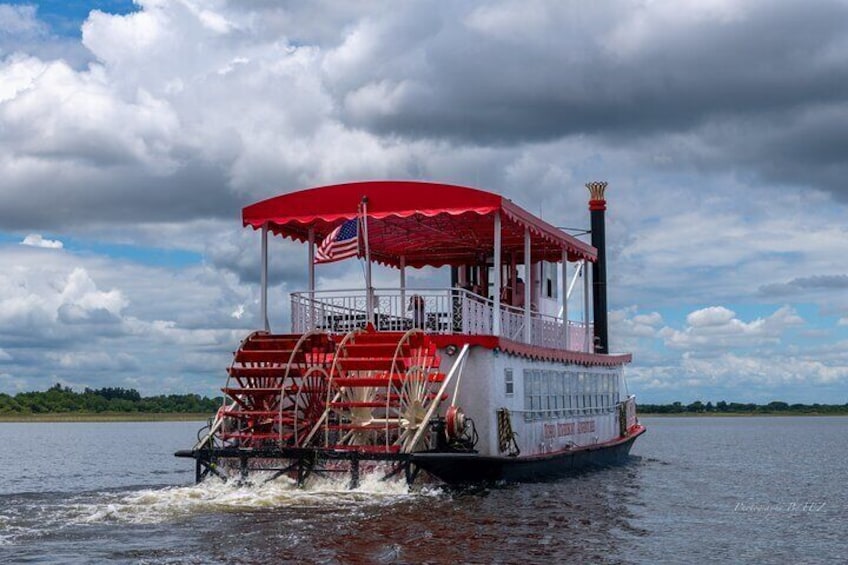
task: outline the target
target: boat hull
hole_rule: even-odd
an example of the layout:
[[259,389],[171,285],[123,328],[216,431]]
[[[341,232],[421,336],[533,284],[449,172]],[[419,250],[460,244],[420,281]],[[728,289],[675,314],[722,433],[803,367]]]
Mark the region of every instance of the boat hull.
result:
[[645,432],[644,426],[638,426],[625,438],[603,444],[542,455],[526,457],[489,456],[472,453],[417,453],[412,455],[411,461],[418,467],[446,483],[455,485],[494,482],[538,482],[557,479],[593,468],[604,467],[622,464],[628,459],[629,452],[636,438]]

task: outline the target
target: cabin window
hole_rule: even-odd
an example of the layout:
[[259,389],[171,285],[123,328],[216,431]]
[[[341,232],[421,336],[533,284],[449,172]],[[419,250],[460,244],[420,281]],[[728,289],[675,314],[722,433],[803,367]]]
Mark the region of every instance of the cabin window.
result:
[[584,373],[580,373],[578,376],[578,390],[579,408],[581,408],[581,411],[587,409],[589,406],[589,397],[586,390],[586,379]]
[[546,417],[544,401],[545,402],[548,391],[548,383],[546,382],[544,373],[539,370],[533,370],[534,380],[534,395],[535,399],[534,404],[537,410],[536,419],[541,419]]
[[551,375],[553,380],[553,393],[555,396],[555,405],[556,411],[555,415],[558,417],[562,417],[562,410],[564,407],[564,397],[563,384],[564,374],[563,372],[551,371]]
[[603,375],[593,375],[593,379],[595,382],[595,399],[596,412],[602,412],[604,405],[603,393],[604,387],[604,380],[605,380]]
[[558,274],[558,263],[542,262],[542,280],[543,284],[542,293],[545,298],[556,299],[558,296],[558,286],[557,282]]
[[613,404],[618,404],[620,401],[619,376],[618,373],[611,376],[613,385],[612,394]]
[[537,369],[524,369],[525,410],[525,420],[541,419],[547,416],[546,410],[548,399],[548,385],[545,378],[545,372]]
[[593,390],[595,398],[595,412],[600,412],[603,407],[603,391],[604,379],[603,375],[592,375],[593,385]]
[[513,396],[514,392],[513,369],[511,368],[505,368],[504,373],[505,392],[506,396]]

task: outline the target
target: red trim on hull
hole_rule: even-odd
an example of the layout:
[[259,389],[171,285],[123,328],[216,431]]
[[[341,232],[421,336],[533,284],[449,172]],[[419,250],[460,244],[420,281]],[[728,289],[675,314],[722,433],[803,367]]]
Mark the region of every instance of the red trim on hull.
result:
[[566,350],[530,345],[514,341],[506,338],[488,335],[466,335],[462,334],[440,335],[433,334],[429,336],[438,347],[443,348],[449,345],[460,347],[466,343],[472,346],[478,346],[532,359],[575,363],[588,366],[617,366],[632,362],[632,354],[607,355]]

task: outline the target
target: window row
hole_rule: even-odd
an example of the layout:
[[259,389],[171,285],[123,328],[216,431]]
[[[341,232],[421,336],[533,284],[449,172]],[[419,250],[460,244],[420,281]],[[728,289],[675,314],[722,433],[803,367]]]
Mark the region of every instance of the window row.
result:
[[538,419],[562,417],[575,413],[586,414],[610,411],[620,400],[618,374],[603,374],[537,369],[524,369],[524,408],[527,419]]

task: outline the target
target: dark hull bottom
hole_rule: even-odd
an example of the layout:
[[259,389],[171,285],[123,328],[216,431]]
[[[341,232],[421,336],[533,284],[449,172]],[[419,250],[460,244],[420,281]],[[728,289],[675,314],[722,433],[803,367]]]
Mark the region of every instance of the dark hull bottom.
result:
[[387,453],[372,453],[364,454],[353,451],[338,451],[309,448],[278,448],[240,449],[235,447],[177,451],[176,456],[196,459],[196,481],[200,482],[210,474],[226,481],[232,477],[227,469],[236,469],[239,481],[247,481],[249,474],[258,471],[269,471],[275,474],[270,480],[285,475],[294,477],[300,485],[313,473],[343,472],[349,474],[352,488],[358,485],[361,465],[382,461],[391,467],[385,478],[401,475],[406,477],[407,482],[412,483],[422,469],[445,483],[456,485],[497,482],[529,482],[551,480],[590,468],[620,464],[626,460],[634,440],[646,430],[643,426],[636,426],[628,437],[601,445],[530,457],[501,457],[483,456],[476,453],[448,452],[436,452],[405,454]]
[[590,468],[616,465],[624,463],[635,440],[645,431],[645,427],[639,427],[628,437],[620,441],[578,450],[571,450],[548,455],[529,457],[503,457],[483,456],[471,453],[417,453],[412,455],[410,462],[448,484],[466,484],[490,482],[534,482],[551,480],[574,474]]

